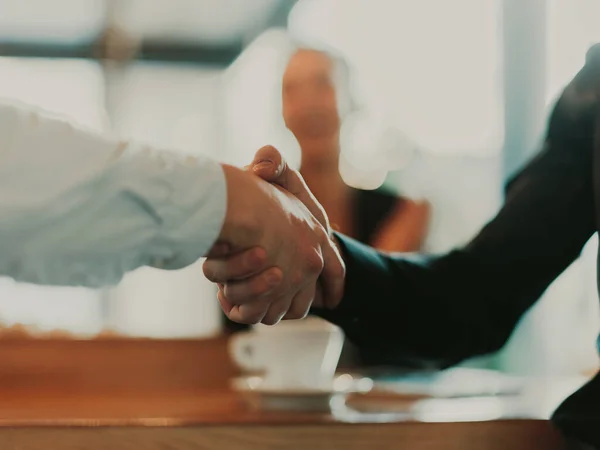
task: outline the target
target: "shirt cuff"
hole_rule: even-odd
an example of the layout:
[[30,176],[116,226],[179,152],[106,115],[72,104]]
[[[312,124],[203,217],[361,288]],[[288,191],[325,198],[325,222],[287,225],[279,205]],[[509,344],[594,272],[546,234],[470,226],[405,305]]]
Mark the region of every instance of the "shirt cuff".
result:
[[369,310],[378,310],[381,305],[372,298],[373,293],[371,289],[373,280],[378,280],[378,286],[384,292],[395,292],[396,286],[391,283],[389,261],[382,254],[373,248],[338,233],[333,233],[346,266],[346,270],[344,296],[340,304],[334,311],[338,314],[344,315],[348,314],[355,315],[363,314]]
[[159,258],[151,262],[152,266],[169,270],[179,269],[194,263],[199,259],[207,254],[219,237],[225,219],[227,204],[227,186],[223,169],[219,163],[207,157],[194,157],[187,160],[181,168],[176,183],[173,187],[164,217],[169,218],[162,230],[161,237],[168,242],[174,256],[163,260]]

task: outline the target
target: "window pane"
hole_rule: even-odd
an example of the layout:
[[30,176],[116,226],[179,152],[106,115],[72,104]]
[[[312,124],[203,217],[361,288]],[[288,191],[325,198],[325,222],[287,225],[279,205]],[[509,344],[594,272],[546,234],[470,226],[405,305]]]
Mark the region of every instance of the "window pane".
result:
[[297,160],[299,153],[296,141],[287,134],[281,112],[281,77],[283,70],[280,64],[288,51],[286,35],[284,29],[271,29],[262,34],[244,50],[242,54],[224,73],[221,110],[223,121],[223,146],[225,153],[222,157],[229,163],[245,166],[252,158],[257,149],[267,144],[274,145],[282,150],[288,159]]
[[549,0],[548,25],[548,56],[547,99],[549,103],[555,98],[569,81],[582,66],[584,62],[586,53],[591,44],[600,42],[600,27],[598,27],[597,19],[600,15],[600,2],[593,0]]
[[105,0],[1,0],[0,5],[0,40],[9,41],[49,41],[55,43],[70,43],[89,39],[99,33],[104,20],[104,14]]
[[123,12],[118,19],[121,25],[127,29],[146,38],[174,41],[209,41],[220,44],[237,43],[245,34],[262,25],[278,5],[278,0],[161,0],[150,2],[146,0],[130,0],[126,5],[119,5]]
[[[103,81],[102,74],[97,64],[85,61],[64,61],[6,58],[0,58],[0,97],[14,99],[42,107],[47,110],[74,118],[81,124],[96,129],[102,129],[106,125],[103,107]],[[96,291],[78,288],[47,287],[16,283],[12,279],[0,278],[0,320],[7,325],[22,323],[36,326],[44,330],[56,328],[78,333],[95,333],[101,330],[102,320],[100,294]]]
[[101,69],[97,63],[83,60],[61,60],[0,58],[0,97],[14,99],[39,106],[52,112],[75,118],[77,122],[85,126],[100,129],[106,126],[106,115],[104,109],[104,96],[103,77]]
[[[137,63],[122,69],[109,69],[108,74],[108,97],[111,116],[115,130],[121,135],[162,147],[191,154],[202,154],[221,159],[218,135],[217,107],[220,94],[221,70],[196,66]],[[121,284],[111,291],[109,297],[109,324],[118,331],[133,336],[164,338],[205,337],[219,333],[221,326],[221,311],[215,299],[215,287],[203,275],[201,261],[182,270],[174,271],[165,271],[149,268],[142,268],[126,276]]]
[[111,103],[111,113],[115,130],[121,135],[152,143],[176,150],[180,150],[197,154],[202,153],[216,157],[217,124],[216,110],[220,91],[220,78],[222,71],[217,69],[183,65],[168,65],[145,63],[136,63],[121,71],[108,71],[109,95]]
[[502,107],[500,70],[500,13],[498,0],[458,0],[443,2],[438,0],[402,1],[375,0],[368,2],[361,0],[328,0],[300,2],[290,19],[291,31],[309,41],[325,42],[345,53],[359,70],[365,85],[374,92],[370,94],[384,102],[384,107],[396,125],[424,148],[441,153],[486,155],[498,152],[501,148],[502,130]]

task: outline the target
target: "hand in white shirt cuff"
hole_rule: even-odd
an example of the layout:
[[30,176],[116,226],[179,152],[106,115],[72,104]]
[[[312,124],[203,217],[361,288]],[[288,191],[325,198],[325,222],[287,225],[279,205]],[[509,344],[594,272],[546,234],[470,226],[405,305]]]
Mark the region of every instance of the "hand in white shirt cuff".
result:
[[130,145],[77,127],[70,123],[25,106],[3,103],[0,107],[0,272],[21,281],[43,284],[101,286],[118,282],[125,273],[141,266],[156,264],[171,269],[182,267],[195,261],[206,253],[220,232],[226,208],[226,186],[222,171],[218,164],[205,158],[189,158],[178,154]]

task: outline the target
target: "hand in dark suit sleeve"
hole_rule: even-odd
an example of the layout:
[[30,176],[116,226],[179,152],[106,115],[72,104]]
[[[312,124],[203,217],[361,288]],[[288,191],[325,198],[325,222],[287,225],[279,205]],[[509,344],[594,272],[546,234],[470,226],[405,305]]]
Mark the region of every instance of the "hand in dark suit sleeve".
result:
[[492,352],[503,346],[521,316],[540,296],[551,282],[578,257],[583,246],[595,231],[592,179],[592,163],[594,122],[589,112],[575,111],[565,93],[551,115],[544,149],[509,185],[505,203],[499,213],[467,246],[440,257],[417,257],[385,255],[342,235],[337,235],[347,268],[345,295],[340,305],[334,310],[313,310],[317,314],[341,326],[363,353],[372,349],[386,358],[382,363],[449,366],[471,356]]

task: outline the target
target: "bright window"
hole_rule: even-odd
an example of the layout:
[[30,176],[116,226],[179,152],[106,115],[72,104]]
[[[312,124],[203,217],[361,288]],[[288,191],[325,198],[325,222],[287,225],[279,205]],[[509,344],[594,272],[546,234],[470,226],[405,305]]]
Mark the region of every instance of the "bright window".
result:
[[0,40],[25,42],[40,41],[52,44],[61,43],[77,43],[92,39],[100,30],[103,24],[105,9],[105,0],[1,0],[0,5]]
[[548,55],[547,98],[549,105],[563,88],[583,65],[587,49],[593,44],[600,42],[600,27],[598,27],[597,20],[600,15],[600,2],[593,0],[548,0]]
[[[107,126],[104,110],[104,93],[102,72],[97,64],[87,61],[83,61],[0,58],[0,97],[15,99],[44,108],[49,111],[76,118],[79,123],[94,129],[103,129]],[[102,328],[101,295],[98,291],[76,288],[46,287],[16,283],[12,279],[0,278],[0,321],[9,325],[16,323],[32,324],[44,329],[58,328],[79,333],[96,333]]]
[[306,41],[326,42],[345,54],[356,67],[372,101],[383,107],[395,126],[403,130],[424,149],[442,154],[483,156],[497,153],[501,150],[502,132],[502,102],[500,61],[501,29],[498,0],[464,0],[442,1],[436,0],[402,1],[375,0],[368,2],[361,0],[310,0],[298,4],[290,20],[290,30]]

